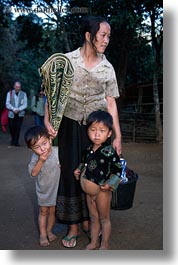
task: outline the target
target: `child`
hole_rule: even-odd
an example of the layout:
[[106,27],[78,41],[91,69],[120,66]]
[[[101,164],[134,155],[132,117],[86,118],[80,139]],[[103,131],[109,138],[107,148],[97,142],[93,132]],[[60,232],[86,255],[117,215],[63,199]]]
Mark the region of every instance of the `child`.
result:
[[87,203],[89,210],[91,222],[91,242],[87,245],[86,249],[90,250],[98,248],[98,241],[100,229],[102,233],[102,237],[101,244],[99,249],[109,249],[109,240],[111,228],[110,217],[110,206],[112,194],[112,191],[117,189],[118,185],[121,180],[121,174],[122,170],[120,161],[119,157],[116,152],[113,148],[110,143],[110,138],[112,133],[112,129],[113,123],[112,116],[107,112],[99,110],[100,111],[95,111],[90,114],[87,120],[87,129],[88,135],[90,139],[93,144],[86,149],[83,156],[82,161],[78,167],[74,172],[76,179],[80,179],[81,186],[84,191],[87,195]]
[[58,157],[58,151],[57,147],[52,147],[50,138],[45,128],[38,126],[34,126],[26,131],[24,138],[27,145],[34,153],[32,155],[31,160],[28,166],[30,175],[35,178],[36,191],[38,199],[39,211],[39,215],[38,220],[39,224],[40,236],[39,242],[41,246],[47,246],[58,237],[51,232],[55,222],[55,209],[57,193],[60,176],[60,167]]

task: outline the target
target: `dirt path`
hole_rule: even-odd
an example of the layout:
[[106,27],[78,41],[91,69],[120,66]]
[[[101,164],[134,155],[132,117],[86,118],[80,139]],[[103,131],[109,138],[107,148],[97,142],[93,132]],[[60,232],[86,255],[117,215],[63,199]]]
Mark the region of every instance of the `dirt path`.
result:
[[[163,237],[162,233],[163,229],[163,185],[162,144],[143,144],[125,143],[123,146],[123,153],[128,163],[128,166],[136,171],[140,176],[136,189],[134,204],[130,210],[120,211],[111,210],[112,231],[110,243],[111,249],[116,250],[161,250],[163,247]],[[9,139],[8,135],[2,135],[0,141],[0,175],[1,179],[0,192],[0,210],[1,214],[0,229],[0,250],[20,250],[27,249],[35,250],[42,249],[38,244],[38,237],[37,218],[38,208],[36,202],[34,183],[28,175],[27,166],[31,153],[26,147],[23,140],[23,133],[27,128],[33,124],[32,117],[25,117],[23,128],[20,140],[21,147],[8,147]],[[67,227],[64,225],[56,224],[55,231],[59,239],[45,249],[59,249],[68,250],[63,247],[60,242],[62,237],[65,235]],[[82,249],[88,242],[86,236],[81,232],[76,249]]]

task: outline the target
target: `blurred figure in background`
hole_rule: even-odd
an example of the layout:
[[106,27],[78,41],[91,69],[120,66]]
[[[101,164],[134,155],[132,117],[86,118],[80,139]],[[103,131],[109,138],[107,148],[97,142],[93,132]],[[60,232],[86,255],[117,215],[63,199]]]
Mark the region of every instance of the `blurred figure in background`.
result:
[[43,87],[42,85],[41,87],[38,91],[37,95],[34,95],[32,98],[31,105],[31,109],[35,116],[35,125],[42,126],[44,127],[44,115],[45,103],[46,99]]
[[18,81],[17,80],[14,84],[14,89],[9,91],[7,94],[6,101],[6,107],[8,110],[8,117],[9,129],[11,137],[11,141],[10,144],[14,146],[19,146],[19,141],[20,131],[22,126],[23,120],[23,118],[25,114],[25,110],[27,107],[27,96],[25,92],[21,90],[21,83]]

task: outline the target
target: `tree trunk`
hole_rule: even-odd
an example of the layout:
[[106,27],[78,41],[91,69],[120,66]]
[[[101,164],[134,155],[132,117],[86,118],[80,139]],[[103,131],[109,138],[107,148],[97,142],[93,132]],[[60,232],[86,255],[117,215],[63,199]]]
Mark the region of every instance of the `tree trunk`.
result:
[[163,39],[163,32],[164,31],[160,30],[159,35],[156,31],[155,25],[156,25],[155,21],[156,19],[155,8],[153,5],[153,8],[150,13],[151,25],[151,31],[152,41],[155,57],[155,64],[153,76],[153,96],[155,108],[155,111],[156,139],[159,143],[160,142],[162,141],[163,135],[161,119],[160,114],[160,106],[158,88],[158,79],[160,67],[161,63],[160,64],[161,58],[161,54]]
[[162,124],[161,120],[160,111],[160,104],[159,100],[158,85],[158,69],[159,69],[157,65],[157,63],[155,69],[153,76],[153,95],[155,110],[155,119],[156,135],[156,141],[161,142],[163,138]]
[[120,51],[121,57],[120,59],[120,63],[118,73],[118,85],[120,93],[124,96],[125,88],[125,82],[127,70],[128,58],[128,52],[127,48],[123,45],[122,49]]
[[[70,52],[71,50],[68,38],[65,27],[65,24],[63,22],[63,18],[58,18],[56,30],[56,49],[59,50],[59,47],[62,48],[62,50],[65,54],[65,52]],[[62,46],[65,46],[63,47],[61,47],[61,37],[62,35],[63,40],[63,44]]]

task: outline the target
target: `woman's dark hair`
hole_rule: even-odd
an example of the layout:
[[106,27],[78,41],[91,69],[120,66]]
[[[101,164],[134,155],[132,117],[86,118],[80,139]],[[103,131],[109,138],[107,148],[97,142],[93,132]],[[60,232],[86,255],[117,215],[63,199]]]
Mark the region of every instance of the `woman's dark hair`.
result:
[[92,123],[95,122],[103,122],[105,126],[106,126],[110,129],[108,130],[112,130],[113,123],[113,119],[111,115],[107,112],[102,110],[98,110],[93,112],[88,116],[87,121],[87,128],[89,128]]
[[81,32],[82,44],[84,43],[86,39],[85,38],[85,33],[88,32],[90,33],[90,40],[93,46],[94,46],[93,42],[100,27],[100,23],[105,22],[107,22],[108,23],[105,18],[101,17],[87,16],[88,17],[84,17],[82,20],[81,28]]
[[25,132],[24,137],[24,139],[28,147],[29,148],[30,148],[34,145],[35,145],[38,140],[43,136],[47,138],[49,138],[50,137],[46,129],[46,128],[39,126],[35,126],[30,128]]

